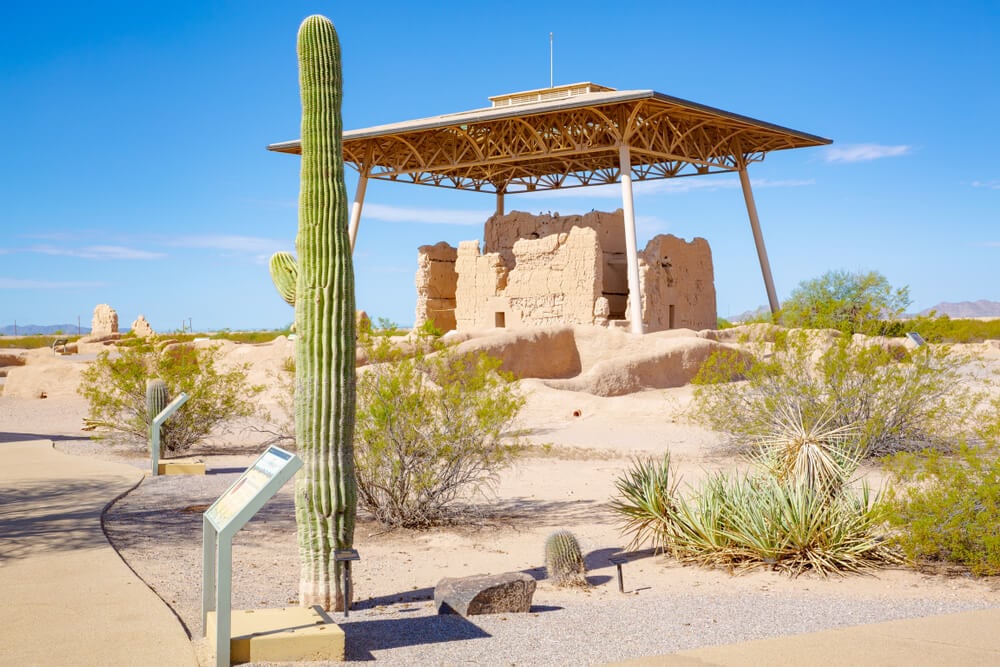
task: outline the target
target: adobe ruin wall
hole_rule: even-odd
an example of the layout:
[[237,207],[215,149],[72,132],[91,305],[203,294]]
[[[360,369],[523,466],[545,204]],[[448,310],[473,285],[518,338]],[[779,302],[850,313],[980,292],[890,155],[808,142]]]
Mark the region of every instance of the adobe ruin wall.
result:
[[[516,211],[486,220],[482,250],[478,241],[463,241],[457,249],[444,243],[418,248],[416,325],[431,320],[441,331],[565,324],[628,325],[628,296],[623,215],[620,209],[613,213],[594,211],[585,215],[534,215]],[[710,247],[703,238],[688,242],[668,234],[654,237],[638,255],[643,318],[647,332],[684,327],[695,329],[715,328],[716,322],[714,279]]]

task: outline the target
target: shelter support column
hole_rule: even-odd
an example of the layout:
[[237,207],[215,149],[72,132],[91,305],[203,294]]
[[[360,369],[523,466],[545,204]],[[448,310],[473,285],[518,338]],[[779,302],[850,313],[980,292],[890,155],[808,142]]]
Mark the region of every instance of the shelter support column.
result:
[[367,169],[362,169],[359,178],[353,203],[351,209],[349,223],[349,238],[352,254],[354,249],[365,195],[368,178]]
[[629,293],[629,313],[631,324],[631,332],[635,334],[644,334],[642,315],[642,301],[639,280],[636,234],[631,172],[631,158],[630,147],[623,143],[619,148],[620,167],[622,191],[624,225],[626,248],[627,272],[627,282]]
[[504,191],[497,191],[496,196],[496,214],[499,216],[503,216],[505,213]]
[[739,175],[758,256],[767,293],[771,314],[777,313],[780,307],[776,294],[768,258],[761,230],[756,207],[746,166],[739,168]]

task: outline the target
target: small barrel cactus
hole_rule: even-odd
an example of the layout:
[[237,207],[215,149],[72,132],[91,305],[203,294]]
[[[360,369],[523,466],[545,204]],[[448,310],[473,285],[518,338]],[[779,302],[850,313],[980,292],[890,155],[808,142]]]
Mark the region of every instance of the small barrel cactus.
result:
[[170,400],[169,390],[164,380],[156,378],[147,380],[146,389],[147,424],[151,425],[154,419],[168,404]]
[[545,564],[548,575],[558,586],[588,586],[586,578],[586,568],[578,541],[571,532],[563,530],[554,533],[547,538],[545,545]]

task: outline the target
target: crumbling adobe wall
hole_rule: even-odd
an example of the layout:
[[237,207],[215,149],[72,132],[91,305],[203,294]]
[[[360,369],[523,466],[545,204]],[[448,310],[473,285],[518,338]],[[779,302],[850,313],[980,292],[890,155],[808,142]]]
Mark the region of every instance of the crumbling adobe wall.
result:
[[[592,211],[583,215],[562,215],[555,213],[533,215],[525,212],[513,211],[503,216],[495,215],[486,221],[484,232],[484,253],[499,253],[508,267],[514,270],[517,261],[513,251],[514,244],[520,240],[541,239],[554,234],[568,233],[572,228],[587,228],[595,231],[601,260],[601,279],[599,292],[607,301],[603,304],[611,319],[624,319],[628,294],[623,211],[619,209],[614,212]],[[588,323],[569,320],[565,323]]]
[[512,320],[513,325],[542,326],[571,323],[582,324],[594,324],[594,303],[601,294],[602,273],[601,250],[596,229],[584,227],[571,227],[568,232],[555,233],[536,239],[522,239],[513,244],[514,267],[509,273],[506,288],[503,293],[507,307],[505,319]]
[[419,326],[428,321],[432,322],[436,328],[446,332],[456,329],[455,311],[456,307],[457,273],[455,267],[457,256],[457,249],[444,242],[433,245],[426,245],[418,248],[418,268],[416,276],[417,300],[416,307],[415,324]]
[[459,244],[455,266],[457,275],[455,317],[457,330],[506,326],[506,322],[496,322],[494,318],[497,312],[504,312],[505,303],[501,296],[507,284],[508,269],[498,253],[480,254],[479,241],[464,241]]
[[717,328],[716,294],[714,287],[714,272],[710,247],[707,241],[700,237],[688,242],[673,235],[668,234],[655,236],[639,254],[640,289],[642,296],[642,310],[647,332],[681,328],[697,330]]
[[[607,325],[626,321],[628,294],[623,215],[620,209],[614,213],[594,212],[581,216],[533,215],[515,211],[503,216],[493,215],[485,224],[483,249],[477,241],[463,241],[457,249],[443,243],[418,249],[416,325],[430,319],[441,330],[576,324]],[[640,289],[645,330],[652,332],[671,328],[712,329],[716,324],[714,278],[710,248],[703,238],[688,243],[670,234],[653,238],[639,255]]]

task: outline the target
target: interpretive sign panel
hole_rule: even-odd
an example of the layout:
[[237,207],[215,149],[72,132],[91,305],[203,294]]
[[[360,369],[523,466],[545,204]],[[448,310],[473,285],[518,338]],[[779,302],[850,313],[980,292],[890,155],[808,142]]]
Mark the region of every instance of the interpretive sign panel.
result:
[[[205,518],[210,521],[217,531],[222,532],[236,519],[243,516],[242,510],[250,506],[271,482],[281,476],[282,470],[289,466],[294,466],[289,475],[285,476],[278,488],[303,464],[295,455],[280,448],[272,446],[259,457],[228,490],[213,503],[205,513]],[[259,509],[259,505],[234,528],[234,533]],[[261,505],[277,491],[276,487],[273,492],[265,495]]]
[[204,633],[208,612],[216,612],[216,664],[228,667],[230,655],[232,564],[232,537],[303,465],[303,461],[295,455],[278,447],[271,446],[206,510],[203,516],[203,558],[202,625]]

